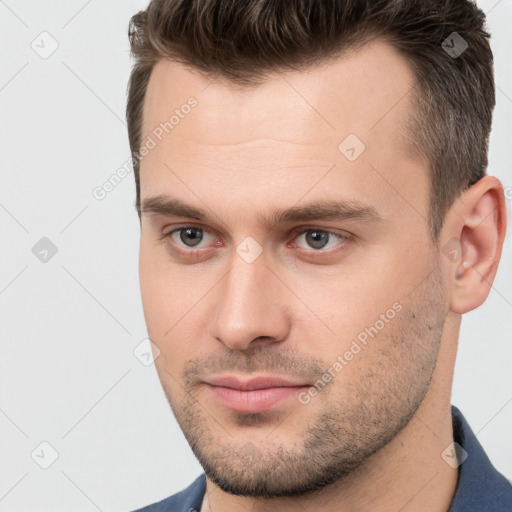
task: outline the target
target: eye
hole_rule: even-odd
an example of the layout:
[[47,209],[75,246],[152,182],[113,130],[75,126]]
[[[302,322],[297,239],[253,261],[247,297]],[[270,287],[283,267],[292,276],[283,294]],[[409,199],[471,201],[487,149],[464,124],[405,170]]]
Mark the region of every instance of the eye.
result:
[[[330,249],[348,240],[348,237],[337,233],[318,229],[309,229],[301,232],[295,239],[294,245],[304,249],[316,249],[314,250]],[[304,241],[306,245],[304,247]]]
[[183,249],[183,247],[191,249],[200,248],[205,247],[201,243],[209,240],[213,242],[216,238],[201,228],[193,226],[183,226],[173,230],[163,236],[168,237],[179,247]]
[[[169,239],[169,248],[183,255],[187,253],[191,255],[197,250],[213,246],[219,246],[223,244],[212,234],[200,227],[192,225],[184,225],[162,234],[161,239]],[[311,253],[324,253],[337,246],[342,246],[350,240],[350,236],[321,229],[311,228],[304,230],[297,230],[290,246],[305,250]]]

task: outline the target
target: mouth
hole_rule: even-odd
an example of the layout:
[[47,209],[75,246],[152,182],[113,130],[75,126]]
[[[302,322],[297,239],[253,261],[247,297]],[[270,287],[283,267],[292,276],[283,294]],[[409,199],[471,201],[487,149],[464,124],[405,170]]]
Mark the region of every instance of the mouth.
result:
[[205,380],[204,383],[215,400],[222,405],[234,411],[251,413],[268,411],[275,407],[280,403],[298,396],[299,393],[310,387],[308,383],[290,381],[290,380],[277,377],[265,376],[260,376],[247,379],[241,379],[234,376],[223,376]]

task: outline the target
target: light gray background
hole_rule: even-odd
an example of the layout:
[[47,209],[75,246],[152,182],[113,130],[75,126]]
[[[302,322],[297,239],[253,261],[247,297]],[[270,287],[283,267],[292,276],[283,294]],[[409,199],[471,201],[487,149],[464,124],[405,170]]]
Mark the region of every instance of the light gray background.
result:
[[[141,0],[38,1],[0,0],[0,113],[1,168],[0,217],[2,228],[0,279],[1,342],[0,351],[0,511],[128,511],[160,499],[185,487],[202,471],[178,427],[161,390],[154,366],[144,366],[132,352],[147,335],[138,284],[138,219],[133,206],[136,191],[132,172],[102,202],[93,197],[92,190],[106,181],[130,157],[124,116],[125,94],[130,67],[127,32],[129,17],[147,4]],[[463,320],[452,402],[462,410],[496,467],[511,479],[512,390],[510,386],[512,294],[512,236],[508,236],[496,282],[486,303]],[[496,64],[497,102],[490,151],[490,171],[508,187],[509,211],[512,203],[512,176],[510,158],[512,123],[512,0],[478,2],[487,14]],[[58,253],[45,264],[35,257],[31,248],[44,236],[57,246]],[[33,40],[41,52],[52,48],[47,31],[58,43],[58,49],[44,60],[31,47]],[[58,459],[45,471],[36,462],[48,462],[52,451],[39,444],[46,440],[58,453]]]

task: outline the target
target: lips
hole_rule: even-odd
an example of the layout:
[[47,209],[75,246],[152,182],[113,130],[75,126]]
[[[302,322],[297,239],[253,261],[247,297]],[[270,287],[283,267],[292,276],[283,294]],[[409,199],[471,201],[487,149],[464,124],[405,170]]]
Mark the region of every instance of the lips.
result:
[[217,402],[226,407],[238,412],[262,412],[270,410],[281,402],[288,401],[294,397],[296,398],[300,392],[309,387],[309,385],[302,382],[295,382],[284,378],[276,377],[261,376],[243,380],[233,376],[224,376],[222,377],[214,377],[204,381],[209,391]]

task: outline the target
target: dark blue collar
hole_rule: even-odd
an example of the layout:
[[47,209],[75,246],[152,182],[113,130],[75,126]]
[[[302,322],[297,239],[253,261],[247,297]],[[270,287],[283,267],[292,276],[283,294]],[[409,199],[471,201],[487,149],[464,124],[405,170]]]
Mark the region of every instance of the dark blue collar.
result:
[[[467,453],[467,457],[459,467],[458,481],[455,495],[448,512],[512,512],[512,486],[492,465],[480,444],[462,414],[456,407],[452,406],[452,413],[454,442],[458,443]],[[134,512],[199,512],[201,507],[206,488],[206,480],[204,472],[193,481],[191,485],[182,491],[164,500]]]
[[512,511],[512,485],[494,468],[482,447],[462,414],[456,407],[452,406],[453,431],[454,439],[467,453],[467,457],[459,467],[459,472],[457,488],[449,512],[480,512],[485,511],[508,512]]

